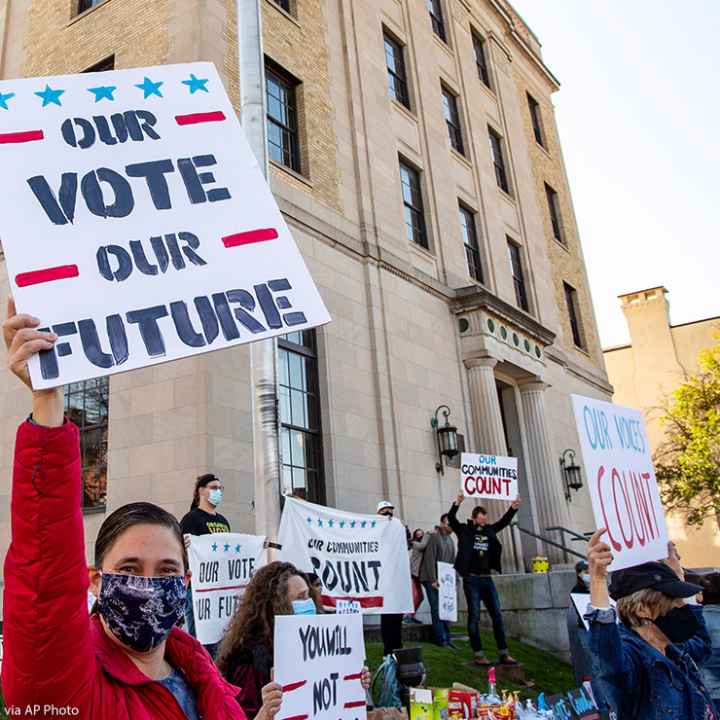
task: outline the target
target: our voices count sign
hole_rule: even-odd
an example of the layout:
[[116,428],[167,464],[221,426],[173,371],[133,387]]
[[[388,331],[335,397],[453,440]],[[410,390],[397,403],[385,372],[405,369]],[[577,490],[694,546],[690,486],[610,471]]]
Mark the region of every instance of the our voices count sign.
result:
[[276,717],[281,720],[366,720],[367,714],[365,692],[362,686],[362,675],[365,659],[362,616],[358,614],[298,616],[279,616],[275,617],[274,642],[274,680],[283,687],[282,705]]
[[493,499],[514,501],[519,495],[518,468],[517,458],[482,454],[462,453],[461,458],[461,481],[462,491],[466,497],[478,499]]
[[129,370],[324,324],[330,319],[250,148],[215,67],[209,63],[187,64],[0,82],[0,162],[4,172],[0,206],[0,235],[6,255],[11,287],[19,311],[34,314],[60,337],[55,349],[36,356],[30,368],[34,388],[44,388]]
[[642,414],[636,410],[584,397],[573,395],[572,400],[597,528],[608,528],[603,540],[612,547],[615,558],[609,570],[617,570],[649,561],[655,561],[666,557],[668,536],[665,518],[653,466],[649,444]]

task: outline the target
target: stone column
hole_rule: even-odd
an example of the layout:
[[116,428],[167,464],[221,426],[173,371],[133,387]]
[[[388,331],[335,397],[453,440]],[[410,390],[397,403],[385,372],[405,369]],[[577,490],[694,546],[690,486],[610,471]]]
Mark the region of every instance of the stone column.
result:
[[464,360],[468,375],[468,379],[471,401],[471,409],[475,430],[477,446],[473,451],[496,455],[506,455],[507,448],[494,371],[497,360],[487,357]]
[[[534,494],[537,505],[540,533],[555,541],[559,541],[559,533],[546,533],[544,528],[559,526],[568,527],[569,517],[560,474],[559,458],[555,456],[550,439],[544,402],[547,385],[541,382],[530,382],[520,386],[523,409],[525,430],[534,487]],[[563,560],[561,551],[543,545],[543,550],[553,562],[558,562]]]

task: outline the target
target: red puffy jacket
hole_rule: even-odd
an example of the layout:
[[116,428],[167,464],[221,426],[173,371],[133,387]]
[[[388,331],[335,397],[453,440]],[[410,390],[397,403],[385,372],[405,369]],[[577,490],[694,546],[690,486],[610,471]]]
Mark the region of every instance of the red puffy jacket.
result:
[[[12,716],[58,717],[57,708],[72,708],[63,715],[91,720],[185,720],[186,716],[171,693],[159,683],[148,679],[107,635],[97,617],[89,618],[87,607],[88,572],[85,557],[81,492],[78,428],[67,420],[61,428],[47,428],[24,422],[17,432],[12,493],[12,535],[4,572],[4,657],[2,665],[2,683],[5,703]],[[222,679],[205,649],[190,635],[174,627],[166,643],[166,659],[181,671],[196,694],[198,712],[204,720],[245,720],[245,715],[235,699],[240,690]]]

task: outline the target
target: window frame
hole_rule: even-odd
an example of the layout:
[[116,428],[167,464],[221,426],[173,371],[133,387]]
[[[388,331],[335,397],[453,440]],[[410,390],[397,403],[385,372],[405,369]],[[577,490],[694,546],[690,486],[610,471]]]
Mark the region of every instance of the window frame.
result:
[[458,95],[447,87],[444,83],[441,83],[441,90],[443,114],[448,132],[449,141],[452,148],[461,155],[465,157],[465,150],[461,118]]
[[[484,284],[484,280],[483,265],[480,250],[476,219],[477,213],[461,201],[458,201],[458,206],[461,237],[464,245],[466,261],[469,276],[477,282]],[[468,229],[467,237],[471,240],[468,244],[464,228]]]
[[[383,45],[388,83],[388,90],[391,98],[405,107],[406,109],[411,110],[410,95],[407,68],[405,61],[405,45],[383,25]],[[391,69],[388,63],[388,44],[390,44],[392,49],[398,51],[396,55],[393,51],[393,60],[397,67],[396,70]]]
[[291,0],[271,0],[271,2],[279,7],[280,9],[289,14],[292,14],[292,7]]
[[113,54],[85,69],[80,72],[85,73],[89,73],[104,72],[111,71],[115,69],[115,55]]
[[511,196],[511,191],[504,141],[503,137],[490,126],[488,126],[489,141],[491,150],[491,157],[494,168],[497,186],[507,194]]
[[[315,403],[314,413],[317,420],[317,428],[305,427],[288,422],[283,422],[280,405],[278,402],[278,423],[280,438],[282,486],[284,490],[284,471],[286,466],[291,469],[291,490],[296,490],[292,484],[292,469],[301,467],[305,473],[305,498],[310,502],[325,505],[327,501],[326,475],[324,464],[323,434],[322,427],[322,405],[320,389],[319,357],[316,330],[311,329],[292,332],[278,338],[278,362],[280,362],[280,351],[301,356],[311,361],[314,367],[312,371],[314,375],[313,381],[314,391],[301,390],[289,384],[285,387],[290,391],[301,392]],[[283,429],[311,437],[314,443],[313,454],[316,467],[308,470],[310,466],[293,464],[293,458],[282,457],[282,441]],[[300,332],[304,344],[299,344],[287,338]],[[281,383],[278,375],[278,398],[280,394]],[[308,481],[314,473],[314,486]],[[305,342],[306,338],[310,340],[309,344]],[[308,418],[313,414],[308,411]]]
[[[302,174],[298,102],[298,88],[302,83],[271,61],[266,58],[265,64],[266,122],[280,128],[281,137],[289,139],[289,149],[279,146],[270,140],[270,131],[267,132],[268,156],[276,163],[298,174]],[[269,98],[270,94],[270,77],[274,83],[282,87],[285,94],[290,100],[286,102],[282,97],[271,96],[277,101],[281,103],[290,123],[289,125],[271,115]],[[278,148],[284,160],[279,160],[272,155],[270,145],[274,148]],[[287,156],[288,162],[284,161]]]
[[573,342],[575,347],[583,351],[587,351],[587,344],[580,310],[578,293],[576,289],[564,280],[563,286],[568,316]]
[[542,118],[541,108],[539,102],[528,92],[526,92],[527,101],[535,140],[540,147],[546,150],[545,136]]
[[564,246],[567,246],[560,210],[558,193],[545,181],[544,186],[553,235],[555,240]]
[[524,258],[522,246],[507,235],[508,254],[517,307],[530,314],[530,305]]
[[[424,249],[430,251],[427,224],[425,214],[425,207],[422,183],[422,171],[401,156],[398,159],[401,195],[403,204],[403,216],[407,240]],[[407,201],[404,192],[403,170],[407,171],[411,181],[416,179],[416,188],[410,183],[409,187],[411,198],[414,192],[419,202],[417,206]],[[413,237],[409,237],[407,232],[410,227],[407,222],[405,211],[409,211],[413,220],[419,219],[419,223],[412,222]],[[419,232],[421,241],[418,241],[416,232]]]
[[442,4],[442,0],[426,0],[427,9],[430,16],[432,30],[434,35],[447,44],[447,35]]
[[77,13],[75,14],[79,15],[101,5],[108,0],[77,0],[76,5]]
[[471,33],[476,66],[479,78],[487,88],[492,90],[492,86],[490,76],[490,69],[487,56],[485,52],[486,42],[486,38],[475,30],[471,28]]
[[[79,432],[82,492],[82,513],[98,513],[105,512],[107,505],[109,417],[109,376],[88,380],[69,384],[64,387],[64,411],[69,420],[75,424]],[[104,463],[100,465],[101,473],[105,478],[99,483],[104,489],[101,495],[102,501],[92,504],[85,501],[89,494],[87,489],[86,474],[92,466],[87,464],[89,438],[97,431],[101,439],[94,447],[99,448],[101,453],[104,445]],[[87,423],[87,400],[91,392],[99,390],[98,415],[98,421],[91,423]],[[81,406],[72,401],[79,397],[83,400]]]

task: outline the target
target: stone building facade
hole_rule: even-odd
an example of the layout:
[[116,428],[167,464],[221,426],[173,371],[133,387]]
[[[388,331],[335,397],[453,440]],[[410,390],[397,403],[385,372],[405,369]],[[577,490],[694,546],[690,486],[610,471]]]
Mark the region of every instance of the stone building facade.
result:
[[[458,469],[436,472],[437,445],[430,421],[438,405],[447,405],[468,450],[517,455],[522,473],[521,525],[533,531],[560,525],[582,532],[594,527],[586,488],[566,498],[559,458],[565,448],[579,449],[569,397],[572,392],[606,399],[610,396],[552,103],[559,83],[543,62],[539,41],[506,0],[260,0],[264,25],[271,186],[334,321],[324,329],[281,341],[279,390],[284,489],[352,511],[373,511],[379,498],[389,498],[410,527],[432,527],[458,491]],[[225,480],[224,512],[237,530],[253,531],[253,459],[248,349],[238,348],[112,377],[107,383],[70,388],[69,411],[85,428],[84,464],[88,548],[106,512],[130,500],[149,499],[182,516],[189,506],[195,475],[212,470]],[[204,60],[215,62],[235,103],[239,99],[235,2],[225,0],[0,0],[1,75],[5,78]],[[0,483],[0,553],[7,547],[11,456],[16,425],[27,411],[25,394],[4,371],[0,379],[2,421]],[[507,541],[508,565],[525,566],[538,549],[533,539],[516,534]],[[3,272],[2,296],[9,291]]]
[[[631,336],[630,344],[605,349],[604,354],[609,376],[614,389],[614,401],[619,404],[638,408],[644,412],[651,446],[653,453],[663,441],[663,431],[660,421],[664,402],[687,377],[700,371],[699,356],[702,351],[717,344],[720,328],[720,316],[675,325],[671,324],[666,288],[660,286],[622,295],[620,301]],[[699,529],[687,528],[679,515],[669,515],[667,519],[669,535],[677,544],[684,563],[687,567],[704,568],[717,567],[720,560],[720,530],[716,521],[709,520]]]

